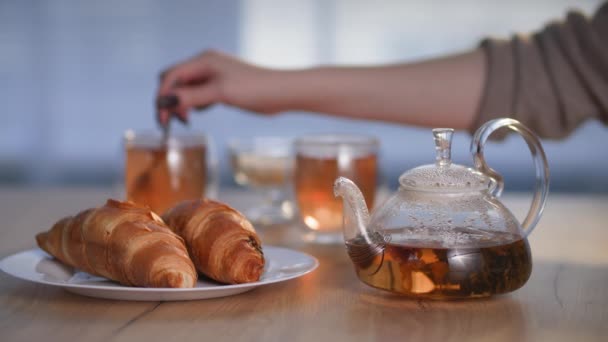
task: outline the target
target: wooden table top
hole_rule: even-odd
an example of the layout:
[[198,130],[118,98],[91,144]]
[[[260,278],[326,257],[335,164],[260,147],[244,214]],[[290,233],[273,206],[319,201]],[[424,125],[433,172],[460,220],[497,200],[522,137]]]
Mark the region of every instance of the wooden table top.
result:
[[[608,195],[553,195],[549,197],[544,217],[530,239],[534,260],[533,275],[523,288],[513,293],[488,299],[447,302],[410,300],[367,287],[357,279],[343,246],[309,245],[298,240],[298,229],[293,226],[277,226],[259,229],[265,244],[283,245],[312,254],[320,260],[320,267],[314,272],[296,280],[265,286],[237,296],[188,302],[136,302],[95,299],[75,295],[57,288],[21,281],[0,272],[0,341],[153,341],[221,341],[225,340],[266,341],[361,341],[365,340],[454,341],[607,341],[608,331]],[[109,192],[102,189],[0,189],[0,258],[34,246],[34,233],[48,229],[57,218],[103,203]],[[530,197],[521,195],[506,195],[505,201],[519,217],[524,217]],[[241,192],[223,193],[222,199],[239,207],[246,206],[248,197]]]

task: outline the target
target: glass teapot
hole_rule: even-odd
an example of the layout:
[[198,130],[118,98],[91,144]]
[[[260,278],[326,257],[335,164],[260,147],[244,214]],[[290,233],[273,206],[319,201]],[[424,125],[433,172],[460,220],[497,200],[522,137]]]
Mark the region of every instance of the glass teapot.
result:
[[[344,234],[347,251],[361,280],[370,286],[417,298],[448,299],[483,297],[510,292],[522,287],[530,276],[532,265],[530,249],[526,238],[536,225],[542,213],[549,188],[549,173],[546,157],[538,137],[515,119],[503,118],[487,122],[474,135],[471,146],[475,167],[471,168],[452,163],[450,158],[452,129],[433,129],[437,159],[435,163],[414,168],[402,174],[399,179],[400,187],[385,203],[369,214],[363,196],[355,184],[342,176],[335,181],[333,192],[344,200]],[[523,136],[532,153],[536,169],[536,189],[529,213],[521,224],[498,199],[503,189],[503,178],[485,163],[483,149],[488,137],[495,131],[504,127],[516,131]]]

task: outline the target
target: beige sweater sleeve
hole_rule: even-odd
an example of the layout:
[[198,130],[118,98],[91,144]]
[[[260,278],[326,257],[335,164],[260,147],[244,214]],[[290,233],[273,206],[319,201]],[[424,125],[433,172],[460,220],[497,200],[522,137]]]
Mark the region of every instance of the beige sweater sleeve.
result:
[[549,138],[561,138],[566,136],[587,119],[597,119],[608,125],[608,3],[604,3],[591,20],[577,12],[570,12],[565,21],[560,23],[551,23],[541,31],[528,37],[518,35],[509,40],[486,39],[481,44],[481,48],[485,51],[487,63],[486,83],[484,93],[475,122],[471,128],[472,132],[485,122],[494,118],[507,116],[519,120],[542,137]]

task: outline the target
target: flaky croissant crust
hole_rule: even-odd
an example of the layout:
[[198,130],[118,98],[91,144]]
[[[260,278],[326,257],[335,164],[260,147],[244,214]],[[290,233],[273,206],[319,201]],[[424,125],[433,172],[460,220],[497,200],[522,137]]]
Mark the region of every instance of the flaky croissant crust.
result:
[[193,264],[188,255],[184,241],[167,227],[161,218],[146,207],[139,206],[131,202],[122,202],[110,199],[104,206],[85,210],[74,216],[65,217],[57,222],[49,231],[38,234],[36,238],[38,246],[64,263],[90,273],[114,280],[124,285],[148,287],[176,287],[180,288],[193,287],[197,279],[197,274]]
[[167,211],[163,217],[168,226],[185,240],[190,255],[197,269],[205,275],[219,282],[231,284],[254,282],[259,280],[263,272],[265,263],[260,240],[250,222],[238,211],[223,203],[207,199],[185,201]]

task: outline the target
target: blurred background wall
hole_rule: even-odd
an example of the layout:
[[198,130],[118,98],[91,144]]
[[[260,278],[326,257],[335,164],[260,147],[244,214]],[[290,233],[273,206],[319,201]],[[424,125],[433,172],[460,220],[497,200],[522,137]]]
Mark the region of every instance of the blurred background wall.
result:
[[[153,99],[159,70],[207,48],[223,50],[263,65],[286,68],[332,63],[369,64],[416,60],[472,48],[484,37],[491,35],[507,37],[514,33],[538,29],[552,19],[561,18],[574,7],[590,15],[601,1],[548,0],[538,1],[470,1],[258,0],[200,0],[196,1],[126,0],[87,1],[0,0],[0,183],[18,185],[112,185],[121,179],[121,137],[126,128],[155,130]],[[234,108],[218,105],[192,118],[189,129],[206,132],[213,137],[219,153],[223,186],[233,185],[225,151],[226,141],[232,137],[271,135],[295,136],[315,132],[373,133],[381,139],[381,165],[385,179],[392,187],[403,170],[434,160],[434,146],[429,130],[388,124],[344,120],[297,112],[266,119]],[[608,129],[597,122],[589,122],[564,141],[544,141],[552,170],[552,190],[560,191],[608,192]],[[487,150],[489,163],[505,175],[508,190],[523,190],[532,186],[533,170],[526,146],[518,137],[512,137],[503,142],[494,143]],[[468,149],[470,136],[462,132],[455,137],[454,155],[457,162],[471,165]]]

